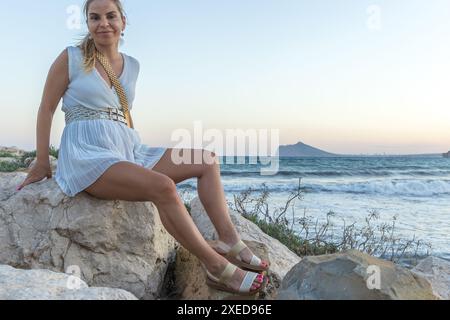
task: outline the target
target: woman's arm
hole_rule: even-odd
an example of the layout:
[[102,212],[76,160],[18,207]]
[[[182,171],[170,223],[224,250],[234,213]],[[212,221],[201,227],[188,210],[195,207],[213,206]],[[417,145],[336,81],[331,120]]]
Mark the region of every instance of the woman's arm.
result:
[[65,49],[58,57],[52,65],[48,74],[38,115],[37,124],[37,141],[36,162],[29,172],[25,180],[16,188],[19,191],[28,184],[40,181],[46,177],[51,179],[52,173],[49,157],[49,145],[51,126],[53,115],[58,105],[61,98],[67,89],[69,82],[68,57],[67,49]]
[[43,164],[49,164],[49,147],[51,127],[53,116],[56,109],[69,84],[68,55],[66,48],[57,58],[50,68],[44,90],[43,95],[38,114],[37,121],[37,127],[36,131],[37,137],[37,148],[36,152],[37,162]]

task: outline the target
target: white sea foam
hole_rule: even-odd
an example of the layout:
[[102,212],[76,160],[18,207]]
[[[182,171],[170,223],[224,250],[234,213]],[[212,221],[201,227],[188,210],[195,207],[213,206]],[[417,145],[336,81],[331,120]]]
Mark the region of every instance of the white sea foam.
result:
[[351,193],[372,194],[385,195],[429,197],[439,195],[450,195],[450,180],[427,180],[411,179],[405,180],[385,179],[383,180],[375,180],[363,182],[332,183],[328,184],[305,184],[305,187],[311,192],[336,192]]

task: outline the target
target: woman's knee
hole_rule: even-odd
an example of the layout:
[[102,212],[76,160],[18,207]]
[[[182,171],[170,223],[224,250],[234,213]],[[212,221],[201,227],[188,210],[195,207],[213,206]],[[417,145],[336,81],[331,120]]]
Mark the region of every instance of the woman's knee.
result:
[[151,197],[154,202],[163,204],[164,203],[172,202],[178,200],[178,195],[176,185],[174,181],[168,176],[163,176],[158,179],[156,186],[156,188],[152,188],[151,193]]
[[219,160],[216,154],[213,152],[207,150],[203,150],[203,154],[204,164],[207,168],[211,168],[215,169],[220,168],[220,165]]

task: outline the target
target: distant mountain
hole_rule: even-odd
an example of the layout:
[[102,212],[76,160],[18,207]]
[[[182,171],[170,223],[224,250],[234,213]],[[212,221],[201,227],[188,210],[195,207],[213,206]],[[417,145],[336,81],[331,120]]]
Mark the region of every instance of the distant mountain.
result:
[[340,155],[327,152],[313,147],[305,144],[301,142],[296,143],[298,144],[292,145],[283,145],[279,147],[279,156],[284,157],[335,157]]

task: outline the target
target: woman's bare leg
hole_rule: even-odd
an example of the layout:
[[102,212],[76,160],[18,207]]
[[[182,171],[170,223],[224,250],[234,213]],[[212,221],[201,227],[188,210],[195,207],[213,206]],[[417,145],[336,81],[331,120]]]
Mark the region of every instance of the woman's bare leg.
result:
[[[216,253],[207,243],[192,220],[177,192],[175,184],[173,180],[163,174],[152,171],[130,162],[119,162],[111,167],[93,184],[84,191],[97,198],[107,200],[144,201],[151,201],[157,206],[162,223],[169,233],[184,247],[199,259],[213,275],[219,276],[221,272],[225,267],[228,262],[221,256]],[[229,285],[237,289],[240,285],[246,273],[239,268],[235,273]],[[254,288],[259,287],[258,280],[255,280]]]
[[[230,218],[220,174],[220,164],[214,153],[205,150],[185,149],[168,149],[159,162],[154,166],[152,170],[162,173],[173,179],[176,184],[190,178],[197,177],[197,186],[199,198],[216,230],[220,240],[231,246],[237,242],[240,238],[236,229]],[[178,155],[182,156],[186,153],[191,153],[190,159],[192,163],[184,164],[176,164],[173,155]],[[252,257],[252,252],[248,249],[241,251],[241,256],[244,261],[250,262]],[[205,162],[200,164],[193,163],[195,158],[200,159],[205,159]],[[265,268],[266,262],[262,261],[261,265]]]

